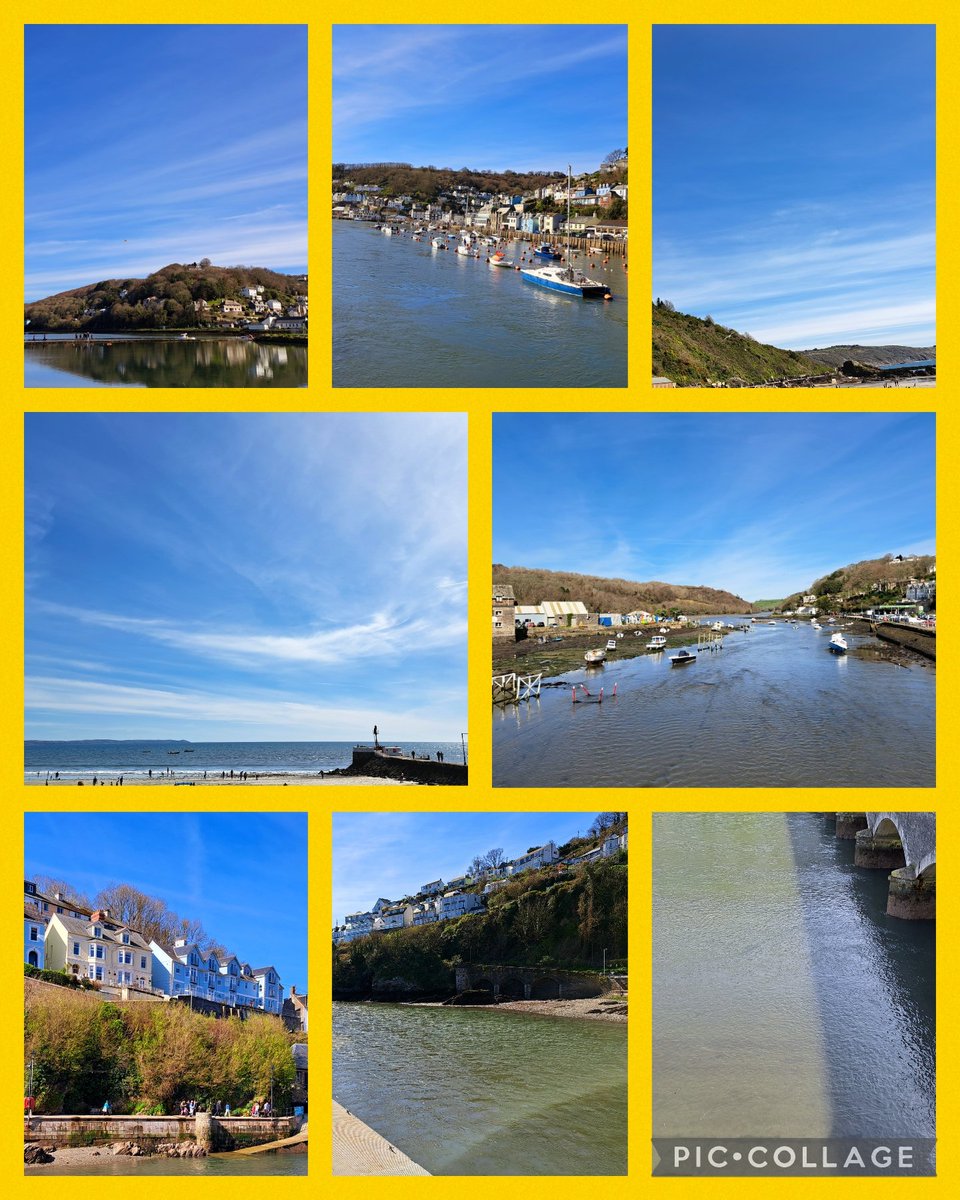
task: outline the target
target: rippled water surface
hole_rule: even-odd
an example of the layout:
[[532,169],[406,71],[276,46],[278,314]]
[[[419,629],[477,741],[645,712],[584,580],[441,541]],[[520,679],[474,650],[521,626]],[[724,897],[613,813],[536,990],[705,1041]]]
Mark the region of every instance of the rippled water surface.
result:
[[626,1026],[605,1022],[453,1008],[334,1002],[334,1095],[335,1099],[434,1175],[625,1175],[627,1146]]
[[[599,258],[577,259],[591,277],[610,283],[613,302],[566,297],[523,282],[519,272],[492,268],[484,261],[432,249],[429,239],[416,243],[408,235],[386,237],[365,222],[333,221],[333,382],[336,387],[625,387],[627,382],[627,301],[623,258],[612,258],[605,268]],[[506,257],[520,259],[514,243]]]
[[[563,676],[571,685],[583,682],[595,694],[605,687],[604,704],[572,704],[570,689],[546,689],[538,701],[493,710],[494,783],[498,786],[933,786],[935,781],[935,667],[918,657],[907,666],[828,653],[829,630],[780,623],[726,636],[723,651],[703,652],[691,666],[671,667],[667,652],[616,662],[616,651],[604,667],[573,671]],[[848,629],[843,632],[852,648],[875,639]],[[616,682],[619,695],[609,697]]]
[[45,342],[28,341],[25,347],[25,387],[306,387],[307,378],[307,350],[305,346],[261,344],[237,338],[207,338],[200,336],[186,341],[173,337],[100,336],[86,343],[53,335]]
[[656,1136],[933,1137],[935,1124],[935,924],[886,918],[887,871],[853,867],[853,842],[836,841],[833,824],[817,814],[669,813],[654,816],[653,861],[654,929],[654,1127]]

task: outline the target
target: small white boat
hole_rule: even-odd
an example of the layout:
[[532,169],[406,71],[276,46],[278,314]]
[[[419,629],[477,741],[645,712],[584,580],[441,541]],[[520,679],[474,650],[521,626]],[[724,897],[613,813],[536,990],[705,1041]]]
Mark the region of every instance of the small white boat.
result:
[[606,647],[607,651],[613,651],[617,649],[617,644],[616,639],[611,637],[607,642]]
[[842,655],[846,653],[848,649],[848,645],[842,633],[837,632],[832,634],[829,641],[828,648],[833,653]]
[[597,665],[603,663],[607,652],[603,649],[594,649],[586,651],[583,658],[588,665]]
[[654,635],[648,643],[646,648],[653,650],[660,650],[664,649],[667,643],[666,637],[662,635]]
[[811,628],[819,631],[822,627],[815,619],[811,621]]
[[434,237],[431,242],[432,247],[436,249],[440,249],[444,250],[447,249],[447,244],[445,239],[441,237]]
[[671,666],[682,666],[696,661],[697,655],[684,648],[680,650],[677,654],[670,656]]
[[393,228],[384,224],[381,228],[382,234],[386,236],[392,236],[394,232]]
[[489,261],[491,267],[500,267],[512,269],[514,265],[511,261],[507,260],[503,252],[499,251],[492,255]]

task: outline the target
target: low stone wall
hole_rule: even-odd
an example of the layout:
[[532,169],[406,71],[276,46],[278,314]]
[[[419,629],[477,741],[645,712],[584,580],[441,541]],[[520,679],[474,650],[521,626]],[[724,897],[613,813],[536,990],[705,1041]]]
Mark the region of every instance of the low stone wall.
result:
[[133,1141],[149,1152],[162,1142],[195,1141],[209,1150],[228,1150],[267,1143],[291,1136],[300,1130],[301,1119],[297,1117],[264,1118],[260,1117],[216,1117],[202,1112],[194,1117],[169,1116],[67,1115],[24,1117],[24,1140],[46,1146],[72,1146],[103,1145],[121,1141]]
[[936,631],[894,622],[878,622],[871,627],[878,638],[901,645],[929,659],[936,660]]

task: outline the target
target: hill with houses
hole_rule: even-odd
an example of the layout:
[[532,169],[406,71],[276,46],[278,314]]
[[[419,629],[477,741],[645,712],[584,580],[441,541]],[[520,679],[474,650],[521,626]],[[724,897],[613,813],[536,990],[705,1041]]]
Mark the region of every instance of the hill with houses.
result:
[[104,280],[28,303],[24,307],[25,321],[30,332],[118,332],[142,329],[249,328],[297,333],[305,331],[308,311],[307,275],[285,275],[262,267],[218,267],[204,259],[198,263],[170,264],[143,278],[120,278]]
[[611,612],[624,614],[637,610],[670,614],[726,614],[750,612],[752,606],[748,601],[727,591],[704,586],[677,585],[658,581],[636,582],[578,574],[493,564],[493,578],[497,583],[511,585],[517,605],[538,605],[545,601],[581,601],[589,613]]
[[881,558],[861,561],[841,567],[814,581],[806,591],[795,593],[782,602],[781,611],[790,611],[813,607],[818,613],[852,611],[898,604],[921,604],[928,613],[936,609],[936,559],[934,555],[887,555]]

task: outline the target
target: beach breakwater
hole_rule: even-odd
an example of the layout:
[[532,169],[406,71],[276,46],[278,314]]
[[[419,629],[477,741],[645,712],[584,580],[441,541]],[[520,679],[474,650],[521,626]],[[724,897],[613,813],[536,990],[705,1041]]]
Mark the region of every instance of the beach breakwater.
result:
[[331,775],[357,776],[387,778],[409,783],[439,785],[467,785],[467,768],[465,764],[440,762],[430,759],[389,755],[369,747],[354,747],[352,754],[352,760],[350,766],[330,772]]
[[192,1141],[210,1151],[225,1151],[277,1141],[295,1135],[303,1123],[301,1117],[215,1117],[208,1113],[198,1113],[193,1117],[174,1115],[167,1116],[91,1114],[87,1116],[65,1115],[36,1115],[24,1118],[24,1140],[43,1146],[105,1145],[119,1141],[135,1143],[150,1154],[162,1143]]

